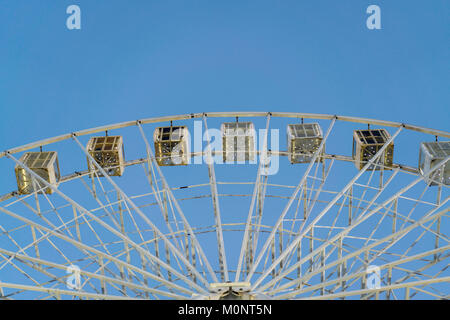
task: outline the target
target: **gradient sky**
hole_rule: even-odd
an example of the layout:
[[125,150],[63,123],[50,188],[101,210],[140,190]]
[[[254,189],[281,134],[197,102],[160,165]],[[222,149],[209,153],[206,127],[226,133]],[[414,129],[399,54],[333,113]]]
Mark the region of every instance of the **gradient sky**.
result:
[[[443,0],[423,1],[145,1],[102,0],[85,1],[0,0],[0,146],[3,150],[32,141],[76,130],[122,121],[155,116],[196,112],[247,110],[312,112],[369,117],[415,124],[444,130],[448,129],[448,105],[450,98],[449,14],[450,2]],[[80,5],[82,13],[82,30],[66,29],[66,7],[72,4]],[[381,7],[382,30],[367,30],[366,25],[366,9],[372,3]]]

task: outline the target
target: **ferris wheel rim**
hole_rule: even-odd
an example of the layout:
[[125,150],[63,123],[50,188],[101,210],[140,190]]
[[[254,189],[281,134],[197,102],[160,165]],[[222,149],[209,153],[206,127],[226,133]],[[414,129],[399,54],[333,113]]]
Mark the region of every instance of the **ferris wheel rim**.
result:
[[210,112],[183,114],[167,116],[147,118],[110,124],[102,126],[85,129],[43,139],[32,142],[19,146],[10,148],[0,152],[0,158],[4,157],[8,154],[13,154],[29,150],[35,148],[70,139],[74,136],[82,136],[101,132],[129,127],[141,124],[146,124],[195,119],[200,119],[204,117],[213,118],[242,117],[265,117],[269,115],[276,118],[288,118],[326,120],[330,120],[334,119],[347,122],[367,124],[391,127],[397,128],[402,127],[405,129],[432,135],[436,137],[450,138],[450,133],[442,130],[398,122],[358,117],[326,114],[286,112],[250,112],[241,111],[237,112]]

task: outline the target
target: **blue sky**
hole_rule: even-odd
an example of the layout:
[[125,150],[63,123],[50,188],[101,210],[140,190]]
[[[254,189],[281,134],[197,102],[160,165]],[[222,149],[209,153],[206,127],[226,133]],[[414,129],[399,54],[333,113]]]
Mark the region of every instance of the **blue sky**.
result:
[[[337,114],[403,122],[448,131],[450,92],[450,47],[450,2],[442,0],[424,1],[323,1],[178,1],[70,0],[49,1],[0,0],[0,150],[69,132],[135,119],[197,112],[226,111],[277,111]],[[396,161],[416,166],[418,157],[418,142],[431,138],[415,133],[396,140]],[[61,142],[60,163],[64,174],[78,170],[86,170],[85,156]],[[208,181],[207,170],[190,165],[188,169],[176,167],[166,170],[173,185],[180,186],[188,179],[202,177],[200,183]],[[326,149],[331,153],[351,154],[351,130],[357,128],[352,124],[338,123],[336,127],[347,129],[346,133],[331,137]],[[223,166],[216,169],[218,180],[238,178],[253,182],[257,166],[245,169],[233,169]],[[134,128],[124,130],[127,160],[143,156],[143,144],[133,143],[139,133]],[[301,174],[297,167],[287,165],[287,159],[283,159],[281,174],[273,177],[274,182],[296,185]],[[73,3],[81,8],[82,30],[67,30],[66,25],[66,8]],[[382,30],[366,29],[366,8],[372,4],[380,5]],[[242,208],[247,214],[249,198],[222,204],[223,212],[233,219],[240,216],[236,208]],[[329,178],[337,189],[345,184],[357,171],[351,164]],[[11,164],[1,158],[0,168],[10,170],[10,174],[0,182],[1,196],[16,187]],[[133,181],[135,175],[120,177],[133,194],[140,192],[144,186]],[[252,192],[252,187],[232,188],[221,186],[220,192]],[[280,140],[285,144],[285,122],[273,122],[280,125]],[[280,211],[286,202],[274,202],[267,207]],[[195,203],[186,203],[184,207],[193,212],[199,209]],[[143,173],[134,168],[126,169],[141,177]],[[320,125],[325,133],[329,122],[323,120]],[[396,181],[391,188],[396,191],[403,185]],[[212,119],[215,128],[219,127],[221,120]],[[258,129],[265,125],[261,119],[256,124]],[[202,218],[195,218],[194,223],[203,223]],[[83,201],[84,193],[75,194]],[[434,193],[425,196],[435,200]],[[411,197],[416,197],[419,191],[415,190]],[[149,138],[153,131],[146,129]],[[283,190],[288,197],[291,190]],[[383,231],[391,232],[388,225]],[[230,238],[225,241],[241,241]],[[85,203],[93,207],[98,204]]]
[[[2,150],[36,140],[75,130],[126,120],[163,115],[195,112],[245,110],[266,110],[310,112],[351,115],[406,122],[446,130],[448,121],[449,85],[449,23],[450,3],[444,0],[422,1],[134,1],[45,1],[1,0],[0,5],[0,106],[2,113],[0,120],[0,143]],[[82,14],[82,30],[66,29],[66,8],[71,4],[79,4]],[[367,30],[366,25],[366,9],[372,3],[381,7],[382,30]]]

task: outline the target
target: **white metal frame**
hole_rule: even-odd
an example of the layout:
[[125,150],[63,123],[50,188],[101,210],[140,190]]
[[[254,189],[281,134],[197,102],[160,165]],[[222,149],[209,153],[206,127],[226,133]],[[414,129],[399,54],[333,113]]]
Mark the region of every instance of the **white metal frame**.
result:
[[[411,130],[442,138],[450,138],[450,133],[396,122],[332,115],[271,112],[214,112],[144,119],[79,131],[13,148],[0,153],[0,157],[24,168],[38,186],[51,189],[54,195],[40,194],[38,190],[29,195],[21,195],[13,191],[0,196],[0,233],[18,249],[12,250],[0,245],[0,272],[15,272],[27,278],[29,282],[13,283],[0,282],[0,298],[13,298],[25,293],[37,295],[41,298],[118,299],[126,298],[167,299],[184,299],[199,295],[205,298],[212,296],[211,283],[246,280],[250,285],[250,294],[278,299],[343,299],[348,298],[371,299],[409,299],[421,295],[429,298],[448,299],[450,278],[447,268],[449,257],[449,236],[445,227],[449,216],[449,187],[438,181],[430,181],[430,174],[445,164],[449,156],[422,175],[413,164],[394,164],[389,172],[375,160],[400,134]],[[269,126],[274,118],[316,119],[329,121],[329,127],[311,161],[303,167],[298,185],[273,184],[264,172],[266,161],[258,162],[255,181],[227,182],[216,176],[214,162],[206,161],[210,181],[181,187],[169,186],[169,179],[158,164],[144,130],[145,125],[170,121],[202,120],[206,133],[206,150],[189,156],[205,156],[210,160],[221,151],[211,151],[207,118],[261,117],[267,119],[262,149],[255,153],[265,160],[270,156],[288,156],[286,151],[268,151]],[[127,187],[108,175],[92,158],[80,141],[81,137],[104,131],[118,130],[135,125],[145,145],[146,158],[126,161],[125,166],[143,166],[148,189],[137,195],[127,193]],[[327,182],[335,162],[353,162],[351,156],[323,153],[324,163],[316,162],[337,121],[397,128],[395,132],[374,157],[341,188],[335,191]],[[13,155],[18,153],[70,139],[74,141],[94,169],[61,176],[58,188],[44,180]],[[183,201],[210,198],[212,202],[214,225],[201,228],[191,224],[183,208]],[[225,222],[220,204],[225,198],[244,197],[249,199],[248,215],[239,223]],[[64,185],[81,181],[97,207],[90,209],[65,191]],[[79,270],[84,284],[78,291],[65,289],[67,267],[78,262],[90,268]],[[238,262],[235,270],[229,263],[223,233],[240,232],[242,240],[235,252]],[[367,288],[367,267],[375,261],[383,272],[380,288]],[[218,262],[208,260],[208,250],[200,239],[204,233],[216,233]],[[251,194],[221,193],[221,186],[228,184],[253,186]],[[264,204],[269,198],[286,202],[280,213],[264,212]],[[393,183],[400,175],[414,178],[412,182],[393,191]],[[418,253],[412,250],[427,237],[432,237],[434,245]],[[177,196],[182,189],[201,190],[209,187],[209,191],[184,198]],[[277,221],[271,225],[263,225],[263,213],[275,215]],[[26,244],[15,236],[25,229],[31,240]],[[373,219],[377,222],[365,235],[359,229]],[[291,190],[290,196],[275,195],[271,191],[275,188]],[[155,221],[155,212],[160,213],[167,231],[163,231]],[[65,250],[66,245],[75,247],[80,256],[75,259]],[[20,223],[13,229],[2,222],[2,216]],[[409,241],[403,254],[392,250],[403,241]],[[58,253],[54,261],[45,255],[46,246]],[[88,230],[96,244],[87,243],[82,230]],[[348,225],[342,226],[340,222],[345,213],[344,207],[348,209]],[[386,223],[392,223],[392,232],[385,234]],[[44,274],[49,280],[43,283],[35,277]],[[380,166],[378,173],[368,170],[369,166]],[[430,200],[429,193],[435,194],[435,201]],[[420,186],[423,190],[410,194]],[[265,240],[258,246],[260,237]],[[146,223],[140,226],[138,220]]]

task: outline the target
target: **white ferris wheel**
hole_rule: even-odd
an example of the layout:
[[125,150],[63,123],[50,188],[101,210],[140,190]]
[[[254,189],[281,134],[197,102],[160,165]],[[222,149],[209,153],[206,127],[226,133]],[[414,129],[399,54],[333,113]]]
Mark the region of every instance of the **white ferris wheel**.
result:
[[0,193],[0,299],[388,299],[448,299],[450,294],[449,235],[450,133],[396,122],[335,115],[273,112],[212,112],[142,119],[73,132],[10,149],[0,154],[0,167],[4,179]]

